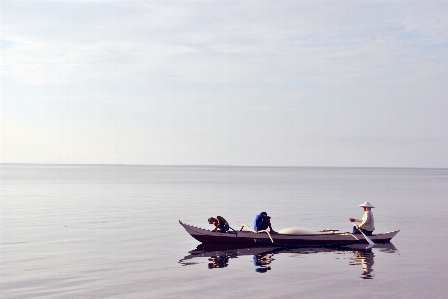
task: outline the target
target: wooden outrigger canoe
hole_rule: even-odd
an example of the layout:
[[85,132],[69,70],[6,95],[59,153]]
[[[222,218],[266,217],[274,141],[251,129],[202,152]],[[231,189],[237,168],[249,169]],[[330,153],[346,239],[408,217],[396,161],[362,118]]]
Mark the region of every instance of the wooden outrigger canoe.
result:
[[[230,244],[253,245],[293,246],[338,246],[348,244],[363,244],[367,242],[362,235],[357,235],[347,232],[339,232],[336,230],[326,230],[310,234],[270,234],[266,231],[256,232],[246,225],[243,225],[239,231],[229,231],[225,233],[218,232],[214,232],[210,230],[186,224],[179,220],[179,222],[191,236],[200,242],[206,244]],[[378,233],[368,237],[377,244],[388,243],[400,230],[390,232]],[[243,227],[247,227],[252,231],[243,231]]]

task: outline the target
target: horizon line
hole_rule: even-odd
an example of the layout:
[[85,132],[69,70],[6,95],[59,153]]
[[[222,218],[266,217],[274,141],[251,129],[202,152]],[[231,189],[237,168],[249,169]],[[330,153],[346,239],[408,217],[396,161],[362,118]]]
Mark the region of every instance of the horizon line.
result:
[[200,164],[138,164],[116,163],[46,163],[12,162],[0,162],[0,165],[36,165],[45,166],[43,165],[52,166],[145,166],[168,167],[213,167],[256,168],[343,168],[358,169],[362,168],[367,169],[444,169],[448,169],[447,167],[416,167],[394,166],[305,166],[293,165],[289,166],[281,165],[222,165]]

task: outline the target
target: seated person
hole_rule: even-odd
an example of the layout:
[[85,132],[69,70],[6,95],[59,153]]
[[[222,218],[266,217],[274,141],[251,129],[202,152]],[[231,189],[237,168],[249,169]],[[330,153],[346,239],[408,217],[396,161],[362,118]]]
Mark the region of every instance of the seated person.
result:
[[215,229],[212,230],[215,232],[222,232],[224,233],[228,231],[229,229],[229,225],[227,221],[221,216],[218,216],[214,217],[210,217],[208,220],[209,224],[214,224],[215,228]]
[[352,222],[362,222],[358,225],[353,227],[353,234],[361,234],[360,229],[367,236],[371,236],[374,230],[375,230],[373,213],[371,212],[371,208],[375,207],[368,202],[366,202],[358,206],[363,207],[364,213],[364,215],[362,219],[350,218],[348,219]]
[[258,232],[258,231],[263,230],[267,230],[268,227],[270,229],[270,233],[276,233],[272,228],[270,220],[271,218],[272,217],[268,216],[266,212],[262,212],[254,218],[254,230]]

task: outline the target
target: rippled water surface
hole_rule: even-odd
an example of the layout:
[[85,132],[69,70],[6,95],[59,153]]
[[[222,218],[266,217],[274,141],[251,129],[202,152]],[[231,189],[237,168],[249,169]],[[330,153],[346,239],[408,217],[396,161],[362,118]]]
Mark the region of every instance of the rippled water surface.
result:
[[[445,253],[448,243],[445,226],[448,210],[448,169],[300,168],[157,166],[45,165],[20,165],[2,164],[1,168],[0,231],[0,298],[210,298],[347,298],[352,295],[367,298],[424,298],[445,298],[448,261]],[[362,218],[363,211],[358,205],[369,200],[375,207],[376,232],[402,230],[389,244],[368,249],[364,246],[336,248],[219,248],[199,245],[179,224],[178,220],[208,228],[207,217],[222,215],[235,227],[252,223],[254,216],[263,210],[271,214],[274,229],[293,227],[315,230],[330,228],[346,231],[352,230],[348,217]]]

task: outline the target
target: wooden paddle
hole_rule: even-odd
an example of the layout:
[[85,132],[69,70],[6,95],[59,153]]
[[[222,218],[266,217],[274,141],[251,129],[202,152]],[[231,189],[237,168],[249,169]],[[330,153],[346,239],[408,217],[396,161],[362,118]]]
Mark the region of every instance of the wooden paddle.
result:
[[[366,236],[362,230],[363,229],[358,229],[365,238],[370,245],[372,246],[376,245],[375,244],[371,239]],[[356,228],[356,224],[354,223],[353,224]]]

